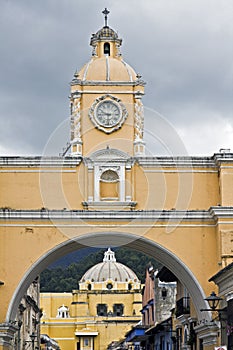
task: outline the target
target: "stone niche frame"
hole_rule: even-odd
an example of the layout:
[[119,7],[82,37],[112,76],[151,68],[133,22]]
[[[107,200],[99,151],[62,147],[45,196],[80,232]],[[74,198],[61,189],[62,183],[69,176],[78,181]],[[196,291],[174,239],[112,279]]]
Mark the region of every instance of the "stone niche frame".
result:
[[[87,190],[86,199],[87,200],[82,203],[85,210],[91,208],[98,209],[122,209],[127,208],[132,209],[136,207],[136,202],[132,200],[133,194],[131,179],[131,168],[134,163],[134,159],[127,154],[121,151],[107,147],[106,149],[97,151],[89,157],[84,158],[84,163],[87,168],[86,185]],[[118,198],[106,200],[102,200],[100,194],[100,183],[102,174],[109,170],[115,172],[118,177]]]

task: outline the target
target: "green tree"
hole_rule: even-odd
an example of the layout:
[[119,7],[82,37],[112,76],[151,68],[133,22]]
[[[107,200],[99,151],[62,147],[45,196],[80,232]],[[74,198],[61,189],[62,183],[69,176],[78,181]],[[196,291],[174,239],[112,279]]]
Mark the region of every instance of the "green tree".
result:
[[[103,261],[104,250],[99,250],[99,251],[89,254],[77,262],[73,262],[65,268],[61,266],[44,270],[41,274],[40,285],[41,283],[41,292],[69,292],[73,290],[78,288],[78,283],[83,275],[89,268],[98,263]],[[137,251],[124,247],[120,247],[115,250],[116,254],[117,261],[122,263],[130,268],[135,272],[142,283],[144,283],[145,273],[146,267],[150,261],[155,269],[162,266],[154,259],[149,256]]]

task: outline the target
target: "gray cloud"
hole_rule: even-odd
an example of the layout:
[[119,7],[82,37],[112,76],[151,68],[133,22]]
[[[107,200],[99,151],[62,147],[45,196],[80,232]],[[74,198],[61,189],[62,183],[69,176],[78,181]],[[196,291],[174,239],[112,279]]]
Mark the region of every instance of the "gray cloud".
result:
[[[233,3],[229,0],[195,0],[157,0],[140,0],[136,2],[132,0],[105,1],[49,0],[34,1],[26,0],[2,0],[0,6],[0,41],[1,45],[0,86],[0,152],[7,154],[41,154],[50,134],[69,114],[69,83],[76,68],[80,68],[91,56],[89,41],[91,33],[96,32],[103,24],[102,9],[107,6],[111,9],[109,23],[123,39],[122,52],[125,60],[141,73],[147,82],[144,104],[156,110],[171,122],[187,146],[188,151],[192,153],[214,153],[221,145],[233,148],[233,100],[232,96],[233,78],[232,60],[233,56],[233,23],[232,19]],[[156,126],[149,116],[145,126],[156,133]],[[215,138],[207,131],[214,130]]]

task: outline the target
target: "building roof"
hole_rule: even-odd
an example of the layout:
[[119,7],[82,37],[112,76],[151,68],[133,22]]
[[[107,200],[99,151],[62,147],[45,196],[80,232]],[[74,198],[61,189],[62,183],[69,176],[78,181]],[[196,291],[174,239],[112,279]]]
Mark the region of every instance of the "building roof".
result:
[[109,247],[108,249],[104,254],[103,262],[97,264],[92,267],[85,273],[81,279],[81,282],[89,281],[96,282],[101,282],[109,280],[120,282],[128,282],[130,281],[139,282],[137,275],[128,267],[116,261],[115,254]]
[[176,276],[168,269],[165,266],[161,268],[161,269],[156,276],[161,282],[176,282],[178,280]]
[[107,56],[94,57],[82,67],[78,74],[81,81],[95,81],[102,82],[106,81],[113,82],[136,82],[137,78],[136,74],[133,68],[125,62],[122,58],[111,57]]
[[105,40],[112,41],[116,41],[120,44],[122,43],[122,39],[119,39],[118,36],[117,32],[116,32],[111,28],[108,26],[104,26],[94,34],[93,34],[91,38],[90,45],[92,45],[96,42],[94,41],[107,41]]
[[228,271],[232,270],[231,269],[233,270],[233,262],[231,263],[219,271],[209,279],[209,282],[214,281]]

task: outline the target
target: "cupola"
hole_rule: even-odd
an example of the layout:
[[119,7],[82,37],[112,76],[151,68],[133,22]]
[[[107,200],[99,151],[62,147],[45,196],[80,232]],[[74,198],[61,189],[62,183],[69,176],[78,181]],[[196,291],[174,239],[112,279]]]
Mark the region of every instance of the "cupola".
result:
[[116,290],[120,289],[127,290],[140,289],[140,282],[137,276],[130,268],[125,265],[120,263],[116,261],[115,253],[109,248],[104,254],[103,262],[97,264],[90,268],[83,276],[79,284],[81,290],[83,289],[92,291],[96,289],[99,290]]

